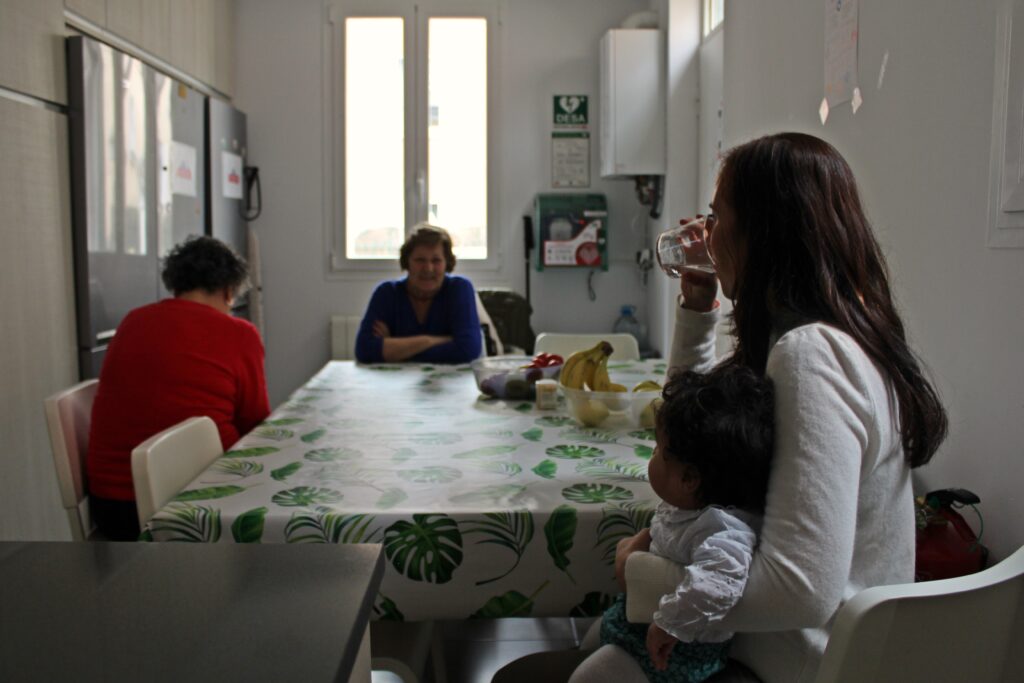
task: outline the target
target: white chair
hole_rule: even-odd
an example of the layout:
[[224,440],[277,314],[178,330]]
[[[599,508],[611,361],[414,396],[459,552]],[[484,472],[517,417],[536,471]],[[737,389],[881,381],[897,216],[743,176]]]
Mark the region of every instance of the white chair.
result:
[[542,332],[536,338],[534,353],[544,352],[557,354],[566,357],[574,351],[590,348],[602,340],[608,341],[614,348],[609,360],[640,360],[640,354],[637,340],[631,334],[619,333],[570,334]]
[[91,518],[85,472],[85,466],[93,401],[98,387],[98,380],[92,379],[77,384],[54,394],[44,399],[44,407],[56,472],[63,506],[66,512],[73,540],[79,541],[86,540],[96,531]]
[[133,449],[131,457],[132,474],[140,527],[144,526],[147,521],[223,452],[218,430],[212,419],[204,416],[190,418],[157,434]]
[[[867,588],[854,596],[838,611],[815,683],[961,683],[1007,683],[1020,681],[1024,672],[1024,547],[996,565],[978,573],[950,579]],[[627,596],[627,619],[640,623],[649,622],[661,595],[680,580],[679,570],[669,561],[646,552],[632,553],[626,564]]]
[[857,683],[868,681],[879,683],[935,682],[1008,683],[1024,679],[1024,551],[1023,547],[998,564],[975,574],[943,580],[868,588],[851,598],[839,611],[816,679],[817,683]]

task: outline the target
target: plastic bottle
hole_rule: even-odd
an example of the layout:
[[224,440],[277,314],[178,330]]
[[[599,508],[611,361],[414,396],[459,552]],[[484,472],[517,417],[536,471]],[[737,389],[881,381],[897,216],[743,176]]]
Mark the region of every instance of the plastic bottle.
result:
[[635,316],[636,307],[632,305],[622,305],[620,312],[620,316],[615,322],[613,326],[613,332],[618,333],[627,333],[632,334],[637,341],[639,347],[642,351],[647,348],[647,331],[646,326],[638,321]]

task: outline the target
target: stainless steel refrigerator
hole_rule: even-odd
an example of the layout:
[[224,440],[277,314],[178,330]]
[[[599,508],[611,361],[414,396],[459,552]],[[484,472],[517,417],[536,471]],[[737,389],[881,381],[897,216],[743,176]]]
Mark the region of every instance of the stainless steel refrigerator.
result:
[[72,215],[80,371],[82,378],[98,377],[106,347],[124,316],[132,309],[168,296],[160,280],[160,260],[174,245],[190,235],[206,233],[206,159],[203,95],[129,56],[84,36],[67,38]]
[[[249,259],[251,272],[258,264],[252,262],[248,220],[255,217],[251,207],[252,180],[254,171],[247,164],[247,144],[246,115],[222,100],[208,97],[206,101],[206,143],[208,168],[206,201],[207,233],[231,246],[238,254]],[[238,298],[232,310],[233,315],[250,320],[254,319],[251,309],[254,297],[249,291]],[[258,273],[252,272],[253,286],[258,286]]]

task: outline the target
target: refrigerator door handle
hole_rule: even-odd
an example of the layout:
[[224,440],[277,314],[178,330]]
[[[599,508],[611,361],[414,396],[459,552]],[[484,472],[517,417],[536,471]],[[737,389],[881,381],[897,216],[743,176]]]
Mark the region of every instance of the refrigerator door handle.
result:
[[[240,208],[241,217],[246,221],[250,222],[258,218],[262,210],[262,200],[259,167],[253,166],[244,166],[243,172],[244,180],[244,187],[243,204]],[[255,195],[255,204],[253,199]]]

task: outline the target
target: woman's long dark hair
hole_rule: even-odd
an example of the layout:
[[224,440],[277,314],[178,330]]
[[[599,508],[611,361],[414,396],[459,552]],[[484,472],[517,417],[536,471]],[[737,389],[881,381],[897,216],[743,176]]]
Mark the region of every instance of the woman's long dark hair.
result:
[[904,327],[892,299],[884,258],[863,211],[853,173],[841,155],[830,144],[807,134],[783,133],[757,139],[732,149],[725,157],[719,179],[719,194],[734,209],[737,237],[745,246],[746,258],[740,261],[735,287],[734,328],[737,344],[732,360],[764,373],[766,366],[773,311],[789,311],[800,318],[829,324],[852,336],[881,369],[891,384],[898,402],[902,445],[911,468],[927,464],[947,434],[947,416],[934,388],[924,376],[920,364],[906,342]]

